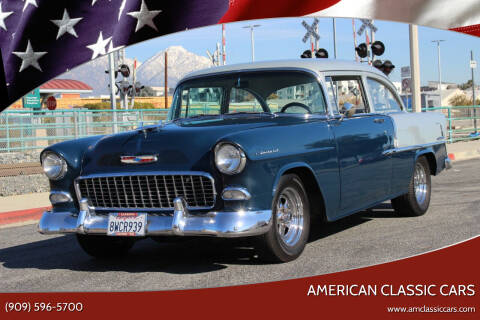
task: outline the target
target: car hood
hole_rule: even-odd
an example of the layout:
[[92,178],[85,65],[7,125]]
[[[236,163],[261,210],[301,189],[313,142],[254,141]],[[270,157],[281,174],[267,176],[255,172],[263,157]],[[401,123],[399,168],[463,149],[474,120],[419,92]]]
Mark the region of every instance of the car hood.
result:
[[[282,126],[305,120],[289,117],[279,117],[272,115],[259,115],[257,116],[245,116],[176,121],[167,124],[142,128],[132,131],[103,137],[95,144],[89,147],[83,158],[81,175],[145,171],[205,171],[211,168],[211,151],[217,142],[239,132],[269,126]],[[121,156],[140,156],[143,155],[157,155],[157,161],[150,163],[144,163],[126,164],[121,162]]]

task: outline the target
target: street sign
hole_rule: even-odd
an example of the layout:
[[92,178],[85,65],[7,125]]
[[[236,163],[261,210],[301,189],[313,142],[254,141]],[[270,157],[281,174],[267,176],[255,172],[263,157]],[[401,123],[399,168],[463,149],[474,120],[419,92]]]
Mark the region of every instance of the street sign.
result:
[[411,78],[411,71],[410,66],[403,66],[405,67],[401,67],[401,76],[402,80],[404,78]]
[[305,44],[311,36],[317,40],[317,42],[320,38],[320,37],[316,31],[316,28],[319,22],[320,21],[316,18],[315,17],[313,24],[310,26],[306,21],[302,21],[302,26],[303,26],[307,29],[307,33],[305,35],[302,40]]
[[470,63],[470,68],[472,69],[476,69],[477,67],[477,62],[475,60],[471,60]]
[[403,79],[402,80],[402,92],[405,93],[410,93],[411,91],[411,78],[405,78]]
[[48,97],[46,104],[48,109],[52,111],[56,109],[57,105],[57,102],[55,97],[53,96],[49,96],[51,97]]
[[38,88],[32,91],[23,97],[23,106],[24,108],[41,109],[41,106],[40,93]]
[[373,25],[372,20],[366,19],[360,19],[362,23],[362,24],[357,33],[360,37],[362,35],[366,28],[368,28],[374,32],[377,32],[378,28],[377,27]]

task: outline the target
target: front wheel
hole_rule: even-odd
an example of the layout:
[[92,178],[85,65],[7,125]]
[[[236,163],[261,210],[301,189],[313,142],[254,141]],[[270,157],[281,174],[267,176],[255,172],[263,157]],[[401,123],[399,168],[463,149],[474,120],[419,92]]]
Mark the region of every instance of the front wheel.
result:
[[403,216],[420,216],[426,213],[429,206],[431,194],[431,180],[429,164],[425,157],[421,157],[416,161],[414,172],[409,185],[408,193],[391,200],[392,206],[397,213]]
[[310,207],[306,191],[299,177],[294,174],[288,174],[281,177],[272,205],[272,210],[273,222],[270,230],[259,238],[260,257],[264,260],[276,262],[286,262],[294,260],[303,252],[309,235],[310,223]]
[[115,237],[100,235],[87,235],[77,234],[77,239],[80,246],[85,252],[91,256],[98,258],[113,258],[121,256],[126,254],[131,248],[134,244],[135,240],[133,238],[121,237]]

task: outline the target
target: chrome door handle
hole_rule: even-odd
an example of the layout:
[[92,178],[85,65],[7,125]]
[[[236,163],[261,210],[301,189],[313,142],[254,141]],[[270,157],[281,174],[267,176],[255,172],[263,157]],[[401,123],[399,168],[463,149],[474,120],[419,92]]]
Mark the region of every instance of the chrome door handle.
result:
[[374,118],[374,123],[378,123],[379,124],[384,123],[384,119],[382,118],[376,118],[375,120]]

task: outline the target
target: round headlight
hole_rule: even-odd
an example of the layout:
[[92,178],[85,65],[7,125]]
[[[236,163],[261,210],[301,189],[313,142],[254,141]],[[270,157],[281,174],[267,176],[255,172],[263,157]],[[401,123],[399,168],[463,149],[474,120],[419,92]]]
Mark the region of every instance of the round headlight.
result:
[[52,152],[46,152],[42,154],[42,164],[44,172],[49,179],[54,180],[58,180],[64,177],[67,171],[67,165],[65,160],[60,156]]
[[246,157],[244,152],[238,147],[232,144],[226,143],[219,143],[215,148],[215,163],[219,171],[225,174],[231,175],[240,173],[244,169],[246,162]]

